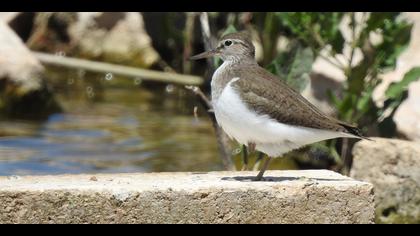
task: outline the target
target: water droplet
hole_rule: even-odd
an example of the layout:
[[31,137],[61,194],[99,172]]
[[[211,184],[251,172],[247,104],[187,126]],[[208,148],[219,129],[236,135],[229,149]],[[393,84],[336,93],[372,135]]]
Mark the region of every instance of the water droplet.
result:
[[176,44],[174,39],[170,38],[168,38],[167,43],[168,46],[170,47],[174,47],[175,45]]
[[64,57],[66,56],[66,53],[63,51],[58,51],[54,54],[57,56]]
[[108,73],[105,75],[105,79],[109,81],[113,79],[113,74],[112,73]]
[[175,89],[175,86],[170,84],[171,85],[167,85],[166,88],[166,92],[169,93],[173,93]]
[[17,180],[21,179],[21,177],[16,175],[14,175],[6,177],[10,180]]
[[83,79],[86,74],[86,71],[84,70],[79,69],[81,70],[77,70],[77,74],[80,79]]
[[67,81],[67,84],[70,85],[74,84],[74,79],[73,78],[69,78]]
[[96,95],[95,94],[94,92],[88,92],[88,94],[87,92],[88,98],[92,98]]
[[140,78],[135,78],[134,83],[136,85],[140,85],[142,83],[142,79]]
[[232,155],[236,155],[240,153],[241,153],[241,148],[237,148],[232,151]]

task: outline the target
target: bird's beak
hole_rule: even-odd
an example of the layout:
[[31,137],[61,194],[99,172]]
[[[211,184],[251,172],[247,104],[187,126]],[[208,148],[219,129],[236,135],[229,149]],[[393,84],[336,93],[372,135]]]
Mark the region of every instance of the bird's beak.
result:
[[189,60],[196,60],[206,58],[208,58],[216,55],[219,54],[219,50],[217,49],[212,49],[214,50],[207,51],[191,57],[190,56]]

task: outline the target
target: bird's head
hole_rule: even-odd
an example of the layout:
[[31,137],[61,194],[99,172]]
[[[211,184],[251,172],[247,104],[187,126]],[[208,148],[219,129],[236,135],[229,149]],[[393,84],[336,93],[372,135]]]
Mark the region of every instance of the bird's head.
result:
[[223,61],[235,61],[245,59],[250,59],[254,60],[255,56],[255,48],[251,40],[251,38],[247,33],[243,32],[233,33],[227,34],[220,39],[218,43],[216,48],[199,54],[191,57],[190,60],[196,60],[210,57],[215,56],[220,56]]

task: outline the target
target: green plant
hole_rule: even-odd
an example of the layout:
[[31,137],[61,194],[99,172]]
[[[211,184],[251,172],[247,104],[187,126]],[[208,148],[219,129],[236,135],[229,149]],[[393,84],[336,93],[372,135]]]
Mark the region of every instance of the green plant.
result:
[[[289,33],[288,37],[295,38],[312,49],[316,55],[324,58],[332,64],[343,71],[347,78],[342,97],[336,96],[333,92],[329,93],[332,102],[337,109],[338,117],[348,122],[357,124],[363,128],[373,125],[379,125],[384,119],[384,111],[390,108],[395,109],[403,101],[401,90],[418,76],[417,70],[412,71],[408,79],[402,81],[392,86],[391,91],[386,93],[387,99],[392,99],[392,103],[387,104],[383,107],[377,107],[371,98],[374,90],[381,82],[379,75],[385,71],[395,69],[397,58],[409,43],[412,25],[400,17],[400,13],[282,13],[277,13],[279,20]],[[344,41],[344,36],[340,29],[340,24],[347,18],[351,35],[350,39]],[[350,52],[345,62],[339,59],[347,43],[350,47]],[[359,62],[355,62],[355,53],[360,51],[362,58]],[[380,135],[395,135],[388,130],[383,130],[387,133],[380,132]],[[373,35],[379,38],[379,42],[374,42]]]
[[[404,51],[410,40],[412,24],[401,18],[400,13],[390,13],[276,13],[281,25],[288,38],[295,39],[313,50],[315,55],[323,58],[343,72],[347,79],[343,87],[343,94],[339,97],[332,91],[328,92],[332,103],[336,108],[338,118],[357,125],[368,134],[378,134],[385,137],[395,136],[396,128],[392,118],[397,108],[407,96],[407,88],[408,84],[420,78],[420,68],[415,68],[408,72],[401,81],[391,85],[385,93],[386,100],[383,106],[376,105],[372,98],[372,94],[375,88],[381,83],[380,74],[386,71],[395,69],[398,56]],[[348,172],[351,166],[349,151],[352,149],[348,147],[341,151],[344,161],[344,172]],[[346,40],[339,26],[347,20],[350,31],[350,37]],[[345,60],[340,60],[346,45],[351,49]],[[337,141],[333,140],[326,143],[331,147],[335,146]],[[355,61],[356,52],[361,54],[361,60]],[[352,144],[345,141],[341,144],[348,146]],[[374,40],[375,36],[378,40]]]
[[302,92],[310,82],[310,78],[309,75],[311,71],[314,60],[314,55],[312,51],[309,47],[303,47],[300,43],[296,41],[290,45],[289,49],[278,53],[277,57],[267,66],[267,69],[273,73],[279,76],[279,78],[283,79],[292,87],[298,91]]

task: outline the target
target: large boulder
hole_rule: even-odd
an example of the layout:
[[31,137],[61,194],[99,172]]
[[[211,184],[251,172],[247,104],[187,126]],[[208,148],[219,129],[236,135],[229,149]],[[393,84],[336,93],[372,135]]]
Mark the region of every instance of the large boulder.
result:
[[24,45],[21,40],[4,22],[0,21],[0,78],[6,78],[12,81],[22,89],[26,91],[39,89],[41,82],[41,78],[44,68],[40,63],[30,52]]
[[67,12],[61,12],[57,13],[37,13],[34,20],[34,25],[32,33],[26,44],[33,50],[79,56],[92,59],[142,67],[149,67],[158,61],[159,55],[153,48],[151,44],[151,39],[145,30],[142,15],[138,12],[75,12],[71,13]]
[[3,115],[7,116],[32,118],[33,117],[40,117],[59,110],[58,106],[55,102],[51,93],[44,81],[44,68],[36,58],[31,53],[26,47],[22,41],[6,23],[0,20],[0,110]]
[[375,191],[376,221],[379,223],[420,223],[420,147],[420,143],[393,139],[374,138],[373,141],[365,140],[359,142],[354,146],[353,151],[354,158],[351,173],[351,177],[360,180],[367,181],[373,184]]
[[4,22],[8,22],[12,21],[12,19],[16,18],[19,13],[20,12],[0,12],[0,20]]

